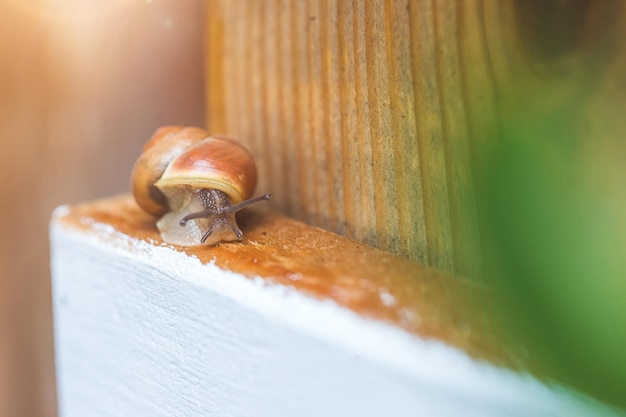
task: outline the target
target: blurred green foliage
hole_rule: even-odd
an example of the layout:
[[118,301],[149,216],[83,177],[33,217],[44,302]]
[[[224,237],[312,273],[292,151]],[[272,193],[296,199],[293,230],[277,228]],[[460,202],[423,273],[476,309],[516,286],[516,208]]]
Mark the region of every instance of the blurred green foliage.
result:
[[621,146],[595,144],[595,138],[581,136],[578,129],[570,128],[572,120],[558,120],[554,123],[526,118],[505,133],[489,141],[494,145],[480,155],[479,174],[480,205],[489,268],[486,277],[505,294],[503,305],[511,328],[528,345],[531,359],[539,362],[546,373],[604,400],[626,408],[626,157]]

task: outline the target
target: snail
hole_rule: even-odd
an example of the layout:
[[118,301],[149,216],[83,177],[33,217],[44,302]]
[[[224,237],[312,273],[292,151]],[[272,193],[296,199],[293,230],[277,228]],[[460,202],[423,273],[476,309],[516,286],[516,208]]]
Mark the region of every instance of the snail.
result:
[[131,188],[136,201],[143,210],[160,219],[156,223],[164,242],[185,246],[214,245],[222,241],[242,240],[243,234],[237,224],[235,214],[242,209],[256,202],[270,199],[270,194],[250,198],[256,186],[257,174],[254,160],[248,151],[234,139],[221,136],[211,136],[203,129],[192,127],[168,126],[159,128],[144,146],[131,174]]

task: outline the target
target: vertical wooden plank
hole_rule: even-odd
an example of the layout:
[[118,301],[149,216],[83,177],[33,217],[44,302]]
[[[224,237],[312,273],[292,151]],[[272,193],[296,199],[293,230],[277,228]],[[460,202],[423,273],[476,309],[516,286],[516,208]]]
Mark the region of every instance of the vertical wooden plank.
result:
[[210,116],[207,120],[207,125],[211,132],[226,132],[230,129],[227,120],[227,111],[230,106],[227,102],[228,98],[228,94],[232,94],[232,90],[229,86],[229,81],[233,79],[224,75],[230,70],[233,61],[231,53],[226,53],[224,49],[230,47],[226,44],[231,39],[227,35],[226,29],[224,26],[225,22],[231,20],[225,16],[226,11],[224,5],[220,2],[215,1],[211,3],[207,11],[207,17],[206,21],[207,29],[207,42],[210,46],[211,50],[204,58],[205,60],[204,65],[206,69],[206,81],[205,85],[206,91],[206,101]]
[[474,190],[469,141],[465,113],[465,106],[460,73],[464,71],[459,58],[458,9],[455,3],[436,2],[436,30],[435,37],[439,46],[436,63],[439,76],[439,94],[441,102],[446,104],[441,109],[442,132],[445,144],[446,168],[453,250],[454,269],[463,275],[480,276],[480,249],[478,243],[478,232],[474,207]]
[[[224,43],[240,45],[232,51],[224,46],[224,55],[232,55],[232,65],[247,69],[249,75],[209,72],[209,77],[224,77],[224,85],[231,85],[233,76],[242,77],[243,87],[236,97],[223,98],[226,113],[230,112],[260,158],[261,184],[278,190],[278,208],[297,218],[439,268],[474,276],[481,275],[482,250],[478,231],[475,170],[481,167],[480,159],[494,142],[524,126],[519,109],[540,118],[551,114],[551,129],[567,116],[582,121],[598,81],[612,52],[611,43],[615,41],[616,18],[625,13],[614,0],[601,3],[559,2],[418,0],[308,0],[300,2],[267,3],[263,13],[243,0],[220,3],[239,11],[226,14],[220,28],[236,27],[239,41],[227,39]],[[224,41],[210,29],[207,51],[211,60],[211,44]],[[541,11],[560,10],[552,25]],[[580,121],[567,127],[574,137],[583,127]],[[246,115],[239,115],[241,106],[247,106]]]
[[[225,134],[230,134],[247,143],[249,133],[247,129],[250,124],[251,112],[251,101],[248,96],[250,92],[250,72],[252,67],[249,62],[250,57],[246,53],[246,32],[248,22],[246,16],[246,5],[239,2],[222,1],[223,7],[228,10],[227,23],[231,36],[226,36],[229,42],[228,50],[233,60],[224,57],[229,64],[229,75],[224,82],[232,88],[229,92],[226,106],[229,119],[228,125],[229,129]],[[212,60],[211,65],[220,65],[219,60],[224,58],[220,57]]]
[[357,127],[357,141],[359,169],[352,175],[358,175],[361,182],[361,192],[359,196],[359,204],[357,211],[360,215],[359,223],[364,226],[357,229],[356,238],[364,241],[375,246],[378,244],[377,227],[375,215],[375,188],[372,169],[373,164],[372,147],[371,143],[373,134],[370,121],[371,117],[369,102],[368,80],[367,71],[366,47],[365,8],[363,2],[354,1],[353,28],[353,36],[355,60],[354,69],[355,73],[356,111],[355,119]]
[[308,130],[305,137],[310,141],[312,152],[311,158],[307,162],[308,172],[313,174],[314,182],[310,185],[313,195],[313,204],[311,208],[313,213],[313,218],[316,224],[322,227],[328,227],[327,218],[328,208],[328,182],[326,178],[329,168],[327,164],[325,149],[325,142],[322,97],[322,75],[321,64],[322,46],[320,42],[320,27],[326,24],[320,15],[319,0],[311,0],[306,2],[305,13],[303,23],[306,28],[306,64],[309,70],[308,91]]
[[370,116],[368,121],[371,127],[372,168],[373,186],[372,192],[378,245],[397,253],[399,236],[396,190],[397,185],[396,174],[393,164],[392,134],[390,125],[391,103],[389,88],[390,81],[388,72],[387,49],[390,34],[388,25],[385,25],[385,19],[388,14],[383,2],[365,2],[365,50],[367,79],[368,101],[365,105],[369,107]]
[[[484,162],[483,156],[488,154],[490,146],[499,139],[499,123],[495,80],[487,43],[483,0],[471,0],[460,3],[457,15],[457,35],[460,64],[460,81],[462,86],[463,102],[463,108],[469,141],[469,151],[475,177],[479,176]],[[484,257],[489,257],[487,247],[483,245],[484,235],[476,240],[481,243],[470,249],[475,253],[481,251],[474,259],[478,264],[474,267],[486,274]],[[476,210],[478,218],[484,204],[481,199],[479,186],[474,190],[478,196],[472,206],[467,208],[470,216],[472,208]]]
[[[280,36],[268,37],[262,36],[260,40],[263,57],[263,66],[266,70],[263,77],[262,83],[264,110],[263,118],[267,121],[263,139],[263,156],[269,163],[266,168],[267,176],[260,183],[257,193],[266,193],[271,189],[273,200],[273,205],[279,210],[284,211],[287,198],[286,190],[288,189],[286,178],[280,173],[285,172],[285,158],[272,158],[273,155],[284,155],[286,151],[286,140],[283,128],[284,119],[280,112],[281,105],[280,101],[283,88],[283,80],[275,75],[280,73],[279,65],[280,61]],[[262,1],[263,9],[262,13],[263,31],[277,34],[280,30],[277,22],[282,18],[280,5],[277,0]]]
[[428,264],[448,270],[454,270],[452,251],[453,246],[449,210],[445,156],[445,146],[443,139],[439,91],[438,92],[439,75],[436,65],[439,48],[435,36],[435,13],[434,2],[427,0],[415,0],[410,3],[411,17],[410,27],[413,50],[412,56],[416,95],[416,118],[418,122],[417,134],[418,138],[418,153],[421,163],[421,172],[424,179],[424,221],[428,251]]
[[[411,57],[410,12],[410,4],[408,0],[399,2],[387,0],[385,6],[386,11],[385,32],[390,34],[388,39],[387,58],[390,68],[390,96],[391,138],[396,176],[396,203],[398,210],[399,244],[398,253],[424,263],[428,261],[425,223],[415,220],[424,218],[423,179],[420,170],[416,118],[414,80],[411,61],[405,57]],[[405,213],[412,213],[408,217]]]
[[266,143],[267,131],[267,126],[270,121],[266,119],[266,80],[268,73],[264,53],[266,44],[272,37],[266,36],[265,25],[263,9],[264,2],[246,3],[241,11],[243,18],[241,24],[247,25],[244,29],[245,36],[243,45],[247,61],[242,62],[246,69],[246,76],[249,80],[248,91],[250,103],[249,113],[245,116],[249,121],[245,127],[244,142],[248,143],[253,154],[258,156],[256,161],[259,171],[265,174],[260,176],[259,185],[262,190],[266,188],[264,184],[272,182],[270,164],[273,160]]
[[[283,147],[277,159],[281,159],[283,170],[277,173],[277,178],[283,178],[283,187],[281,191],[285,197],[281,203],[285,212],[293,212],[295,203],[293,196],[297,195],[299,182],[294,166],[298,159],[296,143],[297,143],[294,104],[294,61],[282,58],[289,55],[293,49],[293,42],[290,23],[292,4],[289,0],[279,0],[277,5],[279,17],[277,21],[277,52],[276,57],[279,82],[278,95],[279,106],[276,117],[281,122],[281,129],[278,137],[272,138],[273,141],[282,142]],[[291,175],[283,175],[288,171]]]
[[321,70],[323,91],[322,102],[324,123],[323,138],[325,146],[325,159],[327,163],[326,175],[328,198],[328,213],[335,213],[331,216],[325,215],[328,228],[342,234],[345,227],[345,211],[343,203],[343,190],[341,186],[341,180],[345,175],[341,161],[343,157],[342,141],[336,139],[341,137],[340,129],[341,123],[341,113],[339,103],[338,29],[337,0],[320,0],[320,21],[323,25],[320,30],[321,58]]
[[337,63],[339,75],[338,83],[340,131],[338,133],[340,140],[334,137],[334,141],[340,141],[342,153],[341,163],[344,174],[342,180],[339,184],[343,191],[345,212],[345,227],[342,232],[349,236],[357,236],[358,230],[366,229],[359,220],[359,199],[361,192],[361,185],[360,176],[353,174],[358,171],[359,161],[358,134],[356,119],[356,82],[354,70],[355,64],[354,33],[354,11],[352,2],[338,0],[337,5],[338,47],[339,57]]

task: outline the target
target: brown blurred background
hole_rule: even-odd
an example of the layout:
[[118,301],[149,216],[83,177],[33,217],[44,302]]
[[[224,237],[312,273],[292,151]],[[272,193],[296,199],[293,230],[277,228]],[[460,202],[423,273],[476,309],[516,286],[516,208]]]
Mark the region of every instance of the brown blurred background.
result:
[[203,0],[0,0],[0,193],[2,200],[0,213],[0,416],[55,416],[56,410],[48,253],[48,222],[52,209],[57,205],[124,192],[128,189],[128,174],[142,144],[160,124],[202,125],[204,116],[202,60],[203,54]]

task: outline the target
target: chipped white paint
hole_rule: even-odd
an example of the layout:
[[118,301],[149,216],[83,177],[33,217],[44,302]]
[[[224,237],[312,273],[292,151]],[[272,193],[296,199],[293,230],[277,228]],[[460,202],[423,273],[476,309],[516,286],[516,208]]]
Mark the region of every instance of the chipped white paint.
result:
[[[549,388],[533,379],[469,359],[464,353],[436,342],[424,341],[390,326],[362,318],[330,302],[314,300],[285,287],[266,284],[262,279],[250,280],[170,249],[131,239],[106,225],[85,221],[88,231],[74,229],[54,220],[51,229],[54,312],[60,417],[116,416],[343,416],[605,416],[618,415],[616,411],[561,388]],[[62,208],[54,214],[57,218],[66,214]],[[389,295],[381,294],[390,303],[395,301]]]

